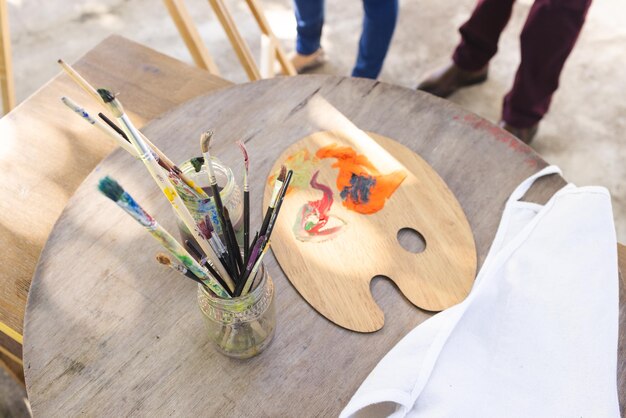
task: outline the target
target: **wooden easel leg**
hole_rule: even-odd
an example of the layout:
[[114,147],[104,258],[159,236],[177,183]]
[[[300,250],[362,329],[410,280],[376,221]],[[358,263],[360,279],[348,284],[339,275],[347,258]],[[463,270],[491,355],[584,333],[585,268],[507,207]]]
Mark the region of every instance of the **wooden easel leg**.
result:
[[15,99],[11,55],[10,34],[8,20],[8,11],[6,3],[6,0],[0,0],[0,88],[2,92],[3,112],[8,113],[15,105]]
[[205,45],[201,39],[198,31],[184,3],[184,0],[163,0],[174,22],[194,61],[198,67],[208,70],[212,74],[219,76],[219,69],[210,55]]
[[208,0],[226,33],[249,79],[253,81],[261,79],[261,75],[252,56],[248,46],[237,29],[232,17],[222,0]]
[[270,38],[274,46],[276,52],[275,56],[282,68],[283,74],[292,76],[298,74],[282,48],[278,40],[275,36],[257,0],[245,0],[263,34]]

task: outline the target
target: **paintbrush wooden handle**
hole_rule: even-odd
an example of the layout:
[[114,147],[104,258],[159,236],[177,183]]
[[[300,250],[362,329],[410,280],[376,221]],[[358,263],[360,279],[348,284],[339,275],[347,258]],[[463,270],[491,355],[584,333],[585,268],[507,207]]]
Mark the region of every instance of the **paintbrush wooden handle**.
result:
[[[160,175],[160,168],[152,153],[152,151],[139,132],[123,111],[121,104],[114,97],[108,104],[112,112],[125,129],[130,140],[137,150],[140,157],[151,175],[172,206],[175,212],[183,222],[205,253],[215,260],[218,258],[217,255],[211,247],[209,243],[205,241],[196,224],[195,221],[176,190],[167,179]],[[234,290],[235,284],[228,274],[228,272],[217,263],[214,267],[226,282],[231,290]],[[112,97],[106,90],[102,90],[102,94],[107,94]]]

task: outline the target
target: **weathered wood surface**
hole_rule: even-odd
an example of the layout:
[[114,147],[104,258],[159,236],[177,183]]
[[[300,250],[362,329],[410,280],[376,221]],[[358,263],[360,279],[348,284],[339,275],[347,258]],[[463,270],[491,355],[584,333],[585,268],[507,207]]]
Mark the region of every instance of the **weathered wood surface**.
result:
[[[96,181],[105,174],[113,175],[170,229],[176,228],[171,209],[142,166],[118,150],[102,162],[72,197],[44,249],[33,284],[27,310],[24,353],[27,386],[35,415],[231,416],[242,417],[311,416],[336,416],[381,357],[409,331],[431,315],[411,305],[386,279],[372,282],[372,294],[387,316],[383,329],[370,335],[348,331],[324,319],[301,298],[285,278],[271,253],[265,260],[276,285],[277,333],[273,342],[262,355],[247,361],[231,360],[215,352],[210,346],[196,302],[196,289],[194,283],[158,266],[153,259],[158,245],[122,211],[95,191]],[[444,180],[461,203],[475,236],[479,269],[491,244],[507,197],[519,182],[546,164],[536,153],[490,123],[450,103],[421,93],[368,80],[321,76],[299,76],[241,85],[191,101],[148,125],[144,132],[177,162],[198,154],[198,134],[210,126],[216,131],[214,152],[228,165],[240,168],[241,156],[233,141],[245,139],[251,155],[253,224],[260,224],[262,192],[271,166],[287,146],[314,132],[337,129],[346,118],[359,127],[397,140],[423,157]],[[539,180],[529,195],[541,203],[565,183],[559,176]],[[320,115],[311,108],[321,98],[338,111]],[[623,357],[620,353],[620,398],[624,396]]]
[[[56,220],[75,190],[101,159],[115,149],[114,142],[68,110],[59,99],[64,95],[69,96],[96,116],[102,109],[64,74],[60,74],[0,120],[0,170],[3,174],[0,184],[0,191],[4,197],[0,203],[0,265],[0,321],[22,334],[24,312],[29,286],[40,252]],[[130,116],[139,126],[179,104],[192,98],[231,84],[220,78],[118,36],[112,36],[102,42],[73,65],[93,86],[105,86],[116,92],[122,92],[120,97]],[[50,66],[57,67],[57,62],[50,62]]]
[[[288,147],[275,162],[271,172],[275,174],[283,163],[296,172],[289,194],[284,198],[272,237],[272,250],[282,269],[303,298],[319,312],[334,323],[354,331],[372,332],[384,327],[384,314],[370,295],[370,280],[377,276],[385,276],[395,283],[406,298],[420,308],[431,311],[440,311],[461,302],[469,293],[476,274],[476,252],[471,228],[457,200],[437,173],[421,158],[406,147],[391,139],[372,132],[367,133],[351,126],[344,126],[341,130],[317,132]],[[388,195],[380,189],[371,188],[367,200],[362,196],[361,202],[383,199],[385,205],[375,212],[364,214],[345,207],[337,189],[337,179],[340,172],[336,167],[337,158],[319,160],[315,154],[324,147],[348,148],[356,153],[352,163],[358,159],[362,171],[368,161],[367,169],[378,185],[395,177],[393,194]],[[341,228],[333,235],[308,234],[299,224],[310,221],[302,218],[303,207],[323,199],[323,192],[311,187],[312,176],[331,191],[332,205],[328,213],[330,221],[324,228]],[[419,232],[426,242],[421,252],[411,252],[401,245],[397,235],[406,227]],[[269,181],[265,188],[264,207],[268,206],[275,182]]]

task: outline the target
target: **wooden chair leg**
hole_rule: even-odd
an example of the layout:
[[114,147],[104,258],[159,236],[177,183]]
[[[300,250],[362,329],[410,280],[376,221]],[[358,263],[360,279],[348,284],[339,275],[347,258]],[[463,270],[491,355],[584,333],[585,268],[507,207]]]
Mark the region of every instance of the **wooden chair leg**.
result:
[[23,367],[22,363],[17,363],[12,359],[6,356],[0,351],[0,367],[6,371],[15,381],[25,387],[25,383]]
[[230,13],[224,4],[222,0],[208,0],[226,33],[249,79],[253,81],[261,79],[261,75],[258,69],[247,44],[242,37],[235,24]]
[[15,99],[11,55],[10,34],[8,20],[8,11],[6,3],[6,0],[0,0],[0,90],[2,91],[3,113],[8,113],[15,105]]
[[274,46],[276,52],[275,56],[282,68],[283,74],[291,76],[298,75],[293,65],[282,48],[278,40],[275,36],[257,0],[245,0],[254,17],[262,33],[270,38]]
[[24,385],[24,379],[22,358],[23,336],[0,320],[0,366],[2,366],[9,372],[19,381]]
[[164,0],[165,5],[190,53],[194,61],[198,67],[208,70],[212,74],[219,76],[219,69],[210,55],[203,41],[202,41],[198,31],[184,3],[184,0]]

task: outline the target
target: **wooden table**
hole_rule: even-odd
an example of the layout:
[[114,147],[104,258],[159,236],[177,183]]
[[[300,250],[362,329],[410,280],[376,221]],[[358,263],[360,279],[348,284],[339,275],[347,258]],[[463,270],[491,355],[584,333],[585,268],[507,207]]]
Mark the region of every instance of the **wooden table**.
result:
[[[64,73],[52,80],[0,120],[0,170],[3,174],[0,184],[0,192],[4,197],[0,203],[0,263],[2,267],[0,274],[0,347],[9,350],[5,354],[18,363],[22,356],[22,348],[15,339],[21,339],[27,294],[39,255],[55,222],[75,190],[101,159],[115,149],[113,141],[71,113],[60,101],[60,96],[67,95],[91,111],[100,111],[92,99],[70,80]],[[96,86],[105,86],[121,93],[129,115],[139,126],[189,99],[232,84],[227,81],[119,36],[110,36],[74,64],[75,68]],[[51,67],[60,69],[55,62],[49,62]]]
[[[67,205],[48,241],[34,279],[27,310],[25,333],[26,382],[35,415],[251,416],[336,416],[378,361],[399,339],[431,315],[410,305],[386,280],[373,280],[373,295],[386,314],[385,328],[373,334],[360,334],[342,329],[323,318],[305,303],[286,279],[271,254],[265,259],[276,286],[278,325],[275,340],[261,356],[245,361],[231,360],[215,352],[204,333],[202,319],[195,302],[196,285],[160,268],[153,260],[159,246],[125,214],[95,191],[96,183],[105,173],[113,175],[172,231],[175,223],[168,205],[141,165],[118,150],[105,159],[80,187]],[[431,164],[455,194],[464,209],[475,236],[479,265],[483,262],[496,231],[506,198],[520,181],[547,164],[535,152],[495,126],[449,102],[422,93],[369,80],[324,76],[301,76],[239,85],[189,102],[147,125],[144,132],[176,162],[198,154],[198,133],[210,127],[216,129],[215,152],[226,164],[237,168],[241,156],[232,141],[244,138],[251,153],[253,222],[260,222],[263,184],[271,166],[286,146],[316,131],[338,129],[349,124],[390,137],[413,149]],[[565,183],[559,176],[544,178],[529,193],[528,199],[542,203]],[[620,342],[619,395],[624,399],[623,347]]]

